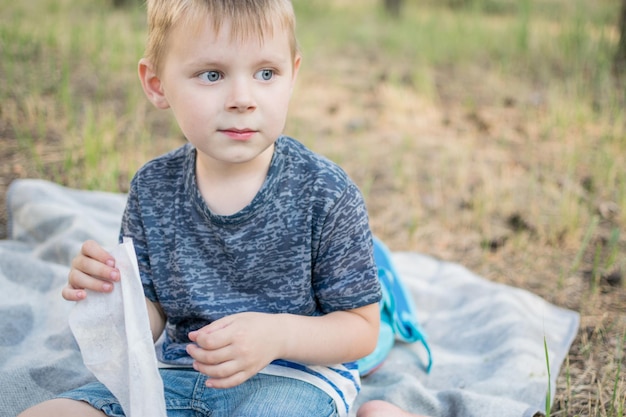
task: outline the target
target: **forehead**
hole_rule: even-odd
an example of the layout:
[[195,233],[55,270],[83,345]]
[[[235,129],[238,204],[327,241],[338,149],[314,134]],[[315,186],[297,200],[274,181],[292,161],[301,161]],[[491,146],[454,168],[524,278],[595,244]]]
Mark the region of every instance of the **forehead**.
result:
[[263,36],[258,36],[253,32],[239,32],[233,29],[233,23],[228,20],[222,21],[219,26],[214,25],[211,21],[204,20],[177,26],[170,33],[164,57],[163,66],[169,65],[165,62],[173,62],[169,58],[184,64],[214,63],[230,61],[242,63],[257,60],[288,63],[292,61],[294,57],[286,31],[281,29],[263,32]]
[[268,2],[267,7],[223,7],[224,3],[216,2],[192,2],[186,10],[182,10],[177,21],[173,22],[173,29],[187,28],[191,36],[205,33],[209,28],[216,37],[227,34],[231,42],[242,43],[256,42],[260,45],[268,38],[286,35],[292,50],[292,55],[296,55],[297,43],[295,37],[295,18],[290,2]]
[[295,17],[293,7],[290,0],[147,0],[148,22],[148,40],[146,46],[145,57],[151,61],[158,73],[166,56],[170,55],[173,43],[172,38],[178,37],[175,32],[185,32],[188,37],[196,36],[210,27],[215,35],[220,34],[226,21],[229,27],[228,34],[230,40],[251,44],[255,41],[257,45],[262,45],[267,38],[282,32],[287,37],[292,59],[298,55],[298,47],[295,34]]
[[210,16],[201,17],[195,16],[179,24],[174,26],[174,32],[182,33],[187,39],[192,38],[212,39],[217,42],[226,42],[239,47],[251,44],[258,46],[262,46],[267,40],[283,37],[287,39],[289,35],[286,29],[272,22],[268,22],[262,25],[258,21],[251,24],[245,24],[241,21],[229,18],[215,19]]

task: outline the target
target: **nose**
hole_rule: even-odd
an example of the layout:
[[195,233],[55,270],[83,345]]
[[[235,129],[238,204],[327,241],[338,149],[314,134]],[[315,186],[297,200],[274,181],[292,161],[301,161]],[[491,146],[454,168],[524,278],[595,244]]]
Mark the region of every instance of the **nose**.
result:
[[231,79],[231,85],[226,103],[226,107],[228,111],[245,112],[253,110],[257,107],[256,106],[252,89],[252,82],[245,79],[238,78],[234,79]]

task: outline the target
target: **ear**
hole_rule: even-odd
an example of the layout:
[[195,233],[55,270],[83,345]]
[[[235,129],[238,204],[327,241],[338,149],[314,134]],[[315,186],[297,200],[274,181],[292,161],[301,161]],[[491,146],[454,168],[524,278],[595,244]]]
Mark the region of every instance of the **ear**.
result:
[[152,64],[144,58],[139,61],[138,68],[138,73],[144,92],[151,103],[156,107],[160,109],[165,109],[169,108],[169,104],[165,96],[160,78],[156,73]]
[[291,85],[291,89],[293,92],[293,90],[301,64],[302,58],[300,54],[296,54],[295,59],[294,57],[292,76]]

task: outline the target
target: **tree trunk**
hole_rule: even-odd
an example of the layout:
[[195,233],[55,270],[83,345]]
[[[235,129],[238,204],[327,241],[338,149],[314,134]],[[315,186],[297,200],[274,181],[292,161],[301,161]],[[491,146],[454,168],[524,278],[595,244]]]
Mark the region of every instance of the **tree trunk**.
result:
[[403,1],[404,0],[385,0],[384,2],[386,11],[394,17],[399,17]]
[[621,78],[626,75],[626,0],[622,0],[621,15],[620,13],[619,28],[620,36],[618,45],[617,50],[614,57],[614,68],[615,75]]

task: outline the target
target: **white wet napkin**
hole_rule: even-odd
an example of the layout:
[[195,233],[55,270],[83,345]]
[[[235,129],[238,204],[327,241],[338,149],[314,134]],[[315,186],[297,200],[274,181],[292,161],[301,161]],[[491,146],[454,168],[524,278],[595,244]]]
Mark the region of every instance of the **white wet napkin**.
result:
[[127,417],[166,417],[163,385],[158,368],[145,300],[132,239],[124,238],[124,242],[111,252],[122,277],[111,293],[101,293],[89,291],[86,298],[75,305],[69,317],[69,325],[79,345],[85,366],[113,393],[120,403]]

